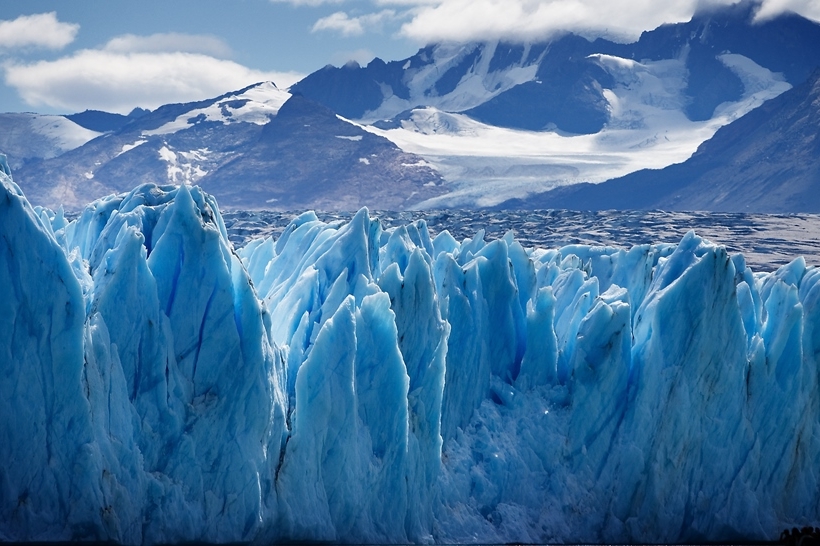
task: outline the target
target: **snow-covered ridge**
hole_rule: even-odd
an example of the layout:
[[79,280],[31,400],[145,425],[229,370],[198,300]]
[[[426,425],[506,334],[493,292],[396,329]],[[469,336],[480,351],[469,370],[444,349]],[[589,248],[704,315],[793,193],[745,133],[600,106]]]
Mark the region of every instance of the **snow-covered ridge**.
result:
[[188,111],[158,128],[141,132],[144,136],[163,135],[186,129],[199,122],[216,122],[224,124],[238,123],[242,122],[263,125],[270,121],[270,117],[276,115],[283,104],[291,97],[287,91],[280,90],[273,82],[263,82],[240,93],[230,95],[206,107]]
[[350,222],[325,224],[310,211],[294,219],[278,240],[262,239],[233,250],[214,200],[195,187],[147,185],[91,203],[75,222],[49,210],[33,209],[8,175],[0,174],[0,479],[0,539],[11,541],[90,539],[130,543],[228,542],[290,540],[365,542],[654,542],[772,540],[786,527],[817,524],[820,409],[820,271],[799,259],[771,274],[755,274],[737,257],[690,233],[677,245],[641,245],[625,251],[607,247],[523,248],[512,235],[487,243],[481,233],[460,243],[444,232],[431,239],[423,221],[386,231],[363,209]]
[[[524,49],[519,61],[510,64],[501,69],[491,70],[490,66],[498,46],[497,42],[476,44],[439,44],[432,49],[430,62],[419,67],[406,69],[404,81],[409,91],[409,98],[405,99],[390,92],[378,108],[363,115],[361,121],[368,123],[393,117],[420,104],[451,112],[460,112],[480,105],[519,84],[534,80],[537,72],[540,56],[529,59],[529,45]],[[438,92],[437,87],[441,77],[465,62],[470,64],[446,92]]]
[[55,157],[69,150],[76,148],[101,135],[100,133],[86,129],[63,116],[28,113],[5,113],[0,115],[0,150],[12,159],[14,167],[19,168],[26,160],[37,159],[46,159]]

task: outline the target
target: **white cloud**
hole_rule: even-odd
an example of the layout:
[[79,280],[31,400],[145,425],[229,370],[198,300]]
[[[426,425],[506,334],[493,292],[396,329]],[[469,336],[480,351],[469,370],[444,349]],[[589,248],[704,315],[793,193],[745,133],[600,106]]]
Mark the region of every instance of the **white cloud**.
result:
[[369,49],[358,49],[351,51],[338,51],[333,54],[331,58],[331,63],[340,66],[352,61],[356,62],[363,66],[367,64],[375,58],[375,54]]
[[343,36],[359,36],[364,34],[365,30],[380,30],[384,22],[397,18],[395,10],[382,10],[382,11],[355,17],[350,17],[344,12],[337,12],[316,21],[312,28],[312,32],[327,30],[339,31]]
[[355,18],[350,18],[345,12],[336,12],[328,16],[320,19],[316,21],[312,28],[312,32],[327,30],[334,30],[339,31],[342,35],[347,36],[360,35],[364,33],[364,28],[360,21]]
[[55,12],[39,14],[21,16],[13,20],[0,20],[0,48],[9,49],[31,47],[53,49],[60,49],[73,42],[80,27],[78,24],[58,22]]
[[764,20],[775,16],[784,11],[792,11],[810,19],[820,22],[820,3],[816,0],[765,0],[760,10],[757,15],[757,20]]
[[117,53],[150,53],[173,52],[198,53],[221,58],[229,58],[232,54],[231,48],[220,38],[207,35],[195,35],[179,33],[159,33],[147,36],[140,36],[132,34],[126,34],[113,38],[104,46],[104,50]]
[[635,39],[644,30],[655,28],[661,24],[688,20],[698,4],[698,0],[682,0],[662,3],[652,0],[443,0],[433,4],[426,4],[417,8],[411,20],[402,26],[401,35],[424,42],[445,40],[462,41],[504,38],[522,40],[543,39],[558,31],[569,30],[585,33],[594,30],[610,35],[624,35]]
[[[391,11],[390,22],[406,20],[399,31],[399,35],[424,43],[443,41],[483,41],[497,39],[528,41],[548,38],[557,31],[572,31],[587,36],[603,36],[631,41],[638,38],[642,31],[654,29],[662,24],[688,21],[699,7],[736,4],[739,0],[671,0],[664,2],[653,0],[370,0],[373,6],[395,8],[354,18],[341,11],[319,20],[312,30],[335,30],[346,36],[361,35],[376,24],[383,24],[387,20],[378,18],[380,13]],[[789,10],[820,22],[820,0],[757,0],[762,4],[757,18],[768,18]]]
[[250,69],[234,62],[194,53],[119,53],[103,50],[82,50],[71,56],[53,61],[42,61],[30,64],[8,64],[4,66],[6,84],[15,88],[23,99],[32,106],[44,106],[69,111],[79,111],[89,108],[125,113],[138,106],[152,109],[164,104],[206,99],[261,81],[273,80],[280,88],[289,87],[304,75],[295,73],[267,72]]

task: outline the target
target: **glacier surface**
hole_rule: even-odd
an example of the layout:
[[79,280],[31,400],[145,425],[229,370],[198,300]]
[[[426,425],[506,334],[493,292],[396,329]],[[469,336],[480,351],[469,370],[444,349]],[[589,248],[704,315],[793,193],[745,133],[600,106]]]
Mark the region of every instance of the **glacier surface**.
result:
[[3,166],[0,183],[0,541],[93,540],[135,544],[296,540],[362,542],[681,542],[775,539],[784,527],[820,523],[820,389],[820,271],[799,258],[771,273],[753,273],[742,258],[689,233],[677,244],[639,245],[628,250],[580,245],[554,249],[525,248],[511,236],[485,243],[482,233],[459,242],[444,231],[432,239],[423,220],[386,231],[364,208],[348,222],[322,222],[310,211],[294,219],[278,239],[258,239],[237,250],[230,244],[215,200],[195,187],[147,185],[91,203],[76,219],[30,205]]
[[[409,103],[394,96],[384,102],[375,119],[399,117],[387,127],[367,118],[364,129],[392,141],[403,150],[421,156],[443,175],[451,186],[449,194],[422,202],[420,208],[494,206],[506,200],[581,182],[599,183],[642,169],[657,169],[687,160],[703,142],[711,138],[717,130],[791,88],[781,74],[772,72],[747,57],[737,54],[721,54],[718,59],[743,82],[744,93],[738,100],[721,104],[707,120],[691,121],[684,112],[691,98],[685,95],[689,73],[684,58],[640,62],[611,55],[595,54],[589,57],[613,78],[613,86],[603,91],[611,118],[602,129],[592,134],[573,134],[560,131],[535,131],[494,126],[471,118],[461,112],[457,101],[465,97],[473,100],[472,106],[488,101],[499,92],[507,90],[484,73],[485,83],[481,86],[481,73],[467,76],[453,93],[442,98],[412,95]],[[519,77],[536,79],[524,69],[517,67]],[[478,88],[486,92],[480,101],[471,96]],[[445,65],[431,75],[444,73]]]

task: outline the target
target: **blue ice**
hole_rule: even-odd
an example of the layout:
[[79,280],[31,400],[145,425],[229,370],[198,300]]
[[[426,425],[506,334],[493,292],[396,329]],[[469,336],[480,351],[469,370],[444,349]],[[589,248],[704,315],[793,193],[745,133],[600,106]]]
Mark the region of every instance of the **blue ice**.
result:
[[363,208],[348,222],[324,223],[311,211],[295,218],[278,239],[259,239],[238,250],[230,244],[215,200],[196,187],[147,185],[91,203],[71,222],[62,213],[31,207],[2,162],[0,172],[0,541],[101,540],[130,544],[295,540],[362,542],[685,542],[774,539],[785,528],[820,522],[820,384],[820,271],[800,258],[772,273],[753,273],[742,258],[689,232],[677,245],[649,244],[626,249],[577,245],[554,249],[524,248],[512,235],[486,242],[482,233],[460,242],[444,231],[432,239],[423,220],[387,230]]

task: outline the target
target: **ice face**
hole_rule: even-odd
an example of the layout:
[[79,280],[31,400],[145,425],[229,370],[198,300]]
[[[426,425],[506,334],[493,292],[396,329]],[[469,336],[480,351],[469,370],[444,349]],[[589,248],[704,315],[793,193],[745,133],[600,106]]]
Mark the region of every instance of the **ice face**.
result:
[[743,260],[689,232],[678,245],[641,245],[628,250],[577,245],[556,249],[524,249],[511,234],[490,243],[478,235],[459,243],[445,232],[431,239],[423,220],[386,231],[363,209],[348,222],[324,223],[309,211],[294,219],[278,239],[257,239],[238,251],[231,246],[215,201],[197,188],[147,185],[92,203],[71,223],[59,212],[33,209],[4,170],[0,202],[0,540],[16,541],[88,539],[128,543],[227,542],[293,540],[365,542],[664,542],[774,539],[784,527],[820,521],[819,456],[820,272],[799,259],[771,274],[753,274]]
[[268,340],[265,313],[238,258],[226,243],[212,200],[195,189],[145,187],[129,195],[96,202],[79,219],[58,231],[65,249],[8,178],[4,179],[3,241],[4,315],[4,363],[3,462],[3,536],[12,539],[53,537],[66,540],[78,536],[131,543],[200,540],[248,540],[255,536],[276,502],[268,450],[277,456],[284,436],[283,386],[276,383],[283,357]]

